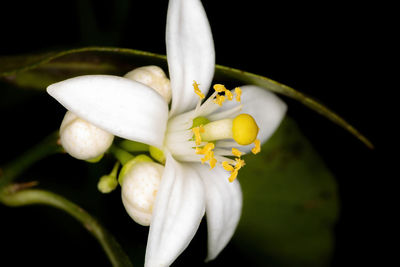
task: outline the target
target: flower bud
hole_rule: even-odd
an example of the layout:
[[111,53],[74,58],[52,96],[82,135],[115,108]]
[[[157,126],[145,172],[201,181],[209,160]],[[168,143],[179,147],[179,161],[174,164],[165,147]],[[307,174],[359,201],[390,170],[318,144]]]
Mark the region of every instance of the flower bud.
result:
[[144,84],[150,87],[160,94],[165,100],[168,104],[171,100],[172,92],[169,79],[166,76],[164,72],[160,67],[151,65],[153,66],[146,66],[137,68],[127,73],[124,77]]
[[99,191],[102,193],[106,194],[111,192],[116,189],[117,185],[118,187],[118,182],[117,177],[118,171],[120,164],[119,162],[116,162],[110,174],[106,175],[103,175],[100,179],[97,186]]
[[115,176],[109,175],[103,175],[100,179],[97,186],[98,190],[102,193],[106,194],[111,192],[117,188],[118,182]]
[[101,157],[112,144],[114,136],[111,134],[101,129],[78,117],[74,113],[67,111],[62,122],[60,129],[60,141],[65,151],[73,157],[83,160],[89,160]]
[[122,201],[127,212],[134,221],[144,226],[150,225],[152,215],[153,207],[161,180],[164,169],[163,165],[153,162],[142,161],[133,165],[124,175],[122,186]]

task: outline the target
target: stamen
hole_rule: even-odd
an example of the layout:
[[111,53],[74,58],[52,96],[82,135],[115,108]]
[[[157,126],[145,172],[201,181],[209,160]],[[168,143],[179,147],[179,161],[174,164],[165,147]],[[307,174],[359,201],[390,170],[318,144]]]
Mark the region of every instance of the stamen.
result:
[[234,163],[228,163],[227,161],[223,161],[222,163],[222,167],[226,170],[230,172],[229,182],[232,182],[237,178],[238,172],[245,164],[245,163],[246,162],[239,157],[243,154],[238,149],[234,148],[232,148],[232,154],[235,156],[237,156]]
[[214,143],[208,143],[202,148],[196,147],[196,154],[205,154],[214,149],[215,146]]
[[243,107],[243,105],[239,104],[241,105],[237,105],[234,107],[220,112],[212,114],[213,115],[208,116],[208,119],[211,121],[221,120],[225,118],[232,118],[237,116]]
[[196,147],[196,154],[203,154],[204,156],[205,157],[201,159],[202,164],[203,164],[207,161],[209,161],[210,167],[212,169],[214,168],[217,162],[217,161],[214,156],[214,152],[212,151],[214,148],[215,147],[213,143],[208,143],[202,148],[200,148]]
[[199,96],[200,99],[204,99],[205,97],[205,96],[201,91],[199,88],[199,84],[195,81],[193,81],[193,85],[195,93]]
[[238,172],[245,164],[244,160],[243,160],[239,158],[235,158],[236,164],[233,171],[231,171],[231,176],[229,178],[229,182],[232,182],[237,178]]
[[260,140],[258,139],[257,138],[254,142],[255,147],[252,149],[251,150],[253,154],[255,154],[259,153],[261,149],[260,146]]
[[214,96],[215,98],[218,94],[219,93],[215,91],[199,108],[200,109],[196,110],[197,113],[195,114],[202,114],[202,116],[206,116],[213,113],[214,112],[220,107],[213,105],[214,101]]
[[235,168],[235,170],[240,170],[244,165],[245,167],[245,161],[239,158],[235,158],[236,163]]
[[241,96],[242,92],[240,88],[241,87],[237,87],[235,88],[236,100],[237,102],[241,102]]
[[242,152],[235,148],[232,148],[232,154],[237,157],[240,157],[242,154]]
[[223,161],[225,162],[222,162],[222,167],[226,170],[230,172],[234,171],[234,167],[230,165],[227,161]]
[[212,169],[215,167],[215,166],[217,162],[218,161],[214,158],[214,154],[213,153],[212,157],[209,162],[211,170]]
[[215,84],[213,87],[215,91],[219,93],[223,92],[227,90],[225,86],[221,84]]
[[225,96],[229,99],[227,100],[232,100],[233,99],[233,95],[231,91],[229,90],[225,90]]
[[[213,87],[216,92],[220,93],[224,92],[225,93],[225,97],[229,100],[232,100],[233,99],[233,95],[231,91],[227,89],[224,85],[220,84],[215,84]],[[220,105],[222,104],[217,103]]]
[[204,158],[201,159],[202,164],[204,164],[204,162],[211,160],[213,157],[214,159],[214,153],[213,151],[209,151],[205,154]]
[[216,97],[214,101],[214,103],[219,104],[217,105],[222,106],[222,104],[225,100],[225,96],[221,95],[216,95]]
[[229,182],[233,182],[237,177],[238,173],[238,170],[234,169],[236,170],[234,170],[231,172],[231,176],[229,178]]
[[192,128],[192,131],[194,134],[196,146],[199,146],[200,145],[202,141],[201,137],[201,133],[204,133],[204,130],[203,125],[198,126],[200,127],[196,127]]

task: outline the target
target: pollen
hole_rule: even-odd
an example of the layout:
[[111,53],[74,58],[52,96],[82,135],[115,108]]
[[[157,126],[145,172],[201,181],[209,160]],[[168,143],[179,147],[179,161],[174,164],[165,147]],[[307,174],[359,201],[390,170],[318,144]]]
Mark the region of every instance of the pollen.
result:
[[195,81],[193,81],[193,85],[195,93],[199,96],[200,99],[204,99],[205,97],[205,96],[201,91],[199,87],[199,84]]
[[254,142],[255,147],[251,149],[252,153],[255,154],[259,153],[261,150],[260,144],[260,140],[258,139],[257,138]]
[[223,102],[225,102],[225,96],[221,95],[217,95],[215,99],[214,98],[214,102],[220,106],[222,106]]
[[201,159],[202,164],[203,164],[207,161],[209,161],[210,167],[211,169],[214,168],[217,162],[217,161],[214,156],[214,150],[213,152],[214,147],[215,147],[213,143],[208,143],[202,148],[200,148],[196,147],[196,154],[200,154],[204,155],[204,158]]
[[226,161],[222,162],[222,166],[225,170],[230,172],[230,177],[228,178],[229,182],[232,182],[237,178],[239,170],[244,166],[245,166],[245,161],[242,159],[241,158],[242,152],[235,148],[232,148],[232,153],[236,156],[234,166],[229,163]]
[[235,89],[236,99],[237,102],[241,102],[241,96],[242,92],[240,87],[236,87]]
[[228,178],[229,180],[229,182],[233,182],[237,177],[238,173],[238,169],[237,171],[236,169],[232,171],[230,177]]
[[201,159],[202,164],[206,163],[205,162],[210,160],[214,158],[214,153],[211,149],[211,151],[207,151],[209,152],[205,153],[204,158]]
[[215,91],[219,93],[227,91],[226,87],[224,85],[220,84],[215,84],[213,87]]
[[237,177],[239,170],[245,165],[245,161],[239,158],[235,158],[236,164],[233,171],[231,171],[231,174],[229,178],[229,182],[233,182]]
[[201,133],[204,133],[204,130],[203,125],[200,125],[200,126],[192,128],[192,131],[194,135],[195,139],[195,143],[198,147],[200,145],[202,141],[201,137]]
[[225,95],[228,100],[232,100],[233,99],[233,95],[231,91],[227,90],[225,91]]
[[243,145],[248,145],[254,142],[257,136],[259,129],[257,124],[252,116],[248,114],[241,114],[239,115],[233,119],[232,126],[232,130],[233,138],[238,144]]
[[196,147],[196,154],[205,154],[213,150],[215,146],[214,143],[208,143],[202,148]]
[[245,167],[245,161],[240,158],[235,158],[236,163],[235,168],[236,170],[240,170],[244,165]]
[[209,162],[210,166],[210,167],[212,170],[215,166],[217,162],[217,161],[214,157],[214,155],[213,155]]
[[234,167],[231,165],[226,161],[222,162],[222,167],[226,170],[230,172],[233,172],[234,171]]
[[232,148],[232,154],[237,157],[240,157],[242,154],[243,153],[236,148]]

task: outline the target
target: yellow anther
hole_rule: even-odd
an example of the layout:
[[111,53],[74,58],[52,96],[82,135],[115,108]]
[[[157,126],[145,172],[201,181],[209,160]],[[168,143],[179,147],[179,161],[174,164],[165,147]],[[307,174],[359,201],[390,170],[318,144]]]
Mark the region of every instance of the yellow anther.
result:
[[199,88],[199,84],[195,81],[193,81],[193,85],[195,93],[201,98],[199,99],[204,99],[205,97],[205,96],[201,91]]
[[254,142],[257,136],[259,129],[253,117],[248,114],[241,114],[239,115],[233,119],[232,126],[232,130],[233,138],[238,144],[242,145],[246,145],[250,144]]
[[237,157],[240,157],[242,154],[242,152],[235,148],[232,148],[232,154]]
[[222,106],[222,104],[225,100],[225,96],[221,95],[217,95],[215,99],[214,98],[214,103],[219,104],[217,105]]
[[238,170],[236,171],[240,170],[244,165],[245,167],[245,161],[239,158],[235,158],[236,164],[235,166],[235,170]]
[[258,139],[257,138],[254,142],[255,147],[251,149],[252,153],[255,154],[259,153],[261,149],[260,144],[260,140]]
[[196,150],[196,154],[205,154],[214,149],[215,145],[214,147],[214,143],[208,143],[202,148],[198,148],[197,146]]
[[228,100],[232,100],[233,99],[233,95],[231,91],[227,90],[225,91],[225,95]]
[[230,172],[234,171],[234,167],[231,165],[226,161],[225,161],[223,162],[222,163],[222,167],[226,170]]
[[237,177],[238,173],[238,170],[234,170],[233,172],[232,170],[230,177],[229,178],[229,182],[233,182]]
[[213,151],[209,151],[204,154],[205,155],[204,158],[201,159],[202,164],[203,163],[210,160],[211,161],[214,157],[214,153]]
[[214,145],[213,143],[209,143],[202,148],[196,148],[196,154],[202,154],[205,156],[201,159],[201,163],[203,164],[207,161],[209,161],[209,162],[211,169],[214,168],[217,162],[217,161],[214,157],[214,153],[212,150],[214,149]]
[[227,90],[225,86],[221,84],[215,84],[213,87],[215,91],[219,93],[223,92]]
[[201,133],[205,132],[204,131],[203,125],[198,126],[200,127],[196,127],[192,128],[192,132],[194,133],[195,141],[195,142],[197,146],[201,144],[202,139],[201,138]]
[[214,154],[213,156],[210,160],[209,165],[210,163],[210,167],[212,170],[215,166],[217,162],[218,161],[214,158]]
[[236,98],[237,102],[240,102],[241,100],[241,96],[242,92],[240,88],[241,87],[236,87],[235,90]]
[[231,165],[226,161],[222,162],[222,167],[226,170],[230,172],[229,182],[232,182],[237,178],[238,172],[245,164],[244,160],[240,159],[240,157],[236,158],[235,159],[236,163],[234,167]]

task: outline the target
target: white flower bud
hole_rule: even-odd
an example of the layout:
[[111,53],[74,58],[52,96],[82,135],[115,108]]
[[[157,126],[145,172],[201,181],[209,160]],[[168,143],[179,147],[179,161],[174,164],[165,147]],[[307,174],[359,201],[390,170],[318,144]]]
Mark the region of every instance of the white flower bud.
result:
[[67,111],[62,122],[60,129],[60,138],[61,144],[66,152],[77,159],[86,160],[94,159],[100,157],[112,144],[114,136],[111,134],[101,129],[78,117],[74,113]]
[[160,94],[165,100],[168,104],[171,100],[172,92],[169,79],[166,76],[164,72],[160,67],[151,65],[153,66],[146,66],[137,68],[127,73],[124,77],[144,84],[152,88]]
[[163,165],[153,162],[140,162],[135,164],[128,170],[124,176],[122,186],[122,201],[127,212],[134,221],[144,226],[150,225],[152,215],[153,207],[161,180],[164,169]]

